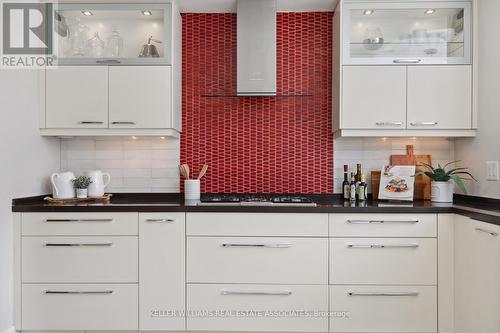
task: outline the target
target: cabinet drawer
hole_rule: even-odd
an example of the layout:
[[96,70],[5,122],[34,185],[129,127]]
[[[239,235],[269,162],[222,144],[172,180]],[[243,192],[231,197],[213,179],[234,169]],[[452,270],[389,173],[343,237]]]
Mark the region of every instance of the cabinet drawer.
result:
[[23,330],[138,330],[138,285],[128,285],[124,284],[118,285],[103,284],[83,285],[65,284],[61,285],[49,284],[28,284],[22,286],[22,320]]
[[330,214],[330,236],[335,237],[436,237],[437,222],[437,218],[435,214]]
[[395,332],[399,333],[408,332],[437,332],[437,304],[436,287],[426,286],[413,287],[391,286],[382,287],[370,286],[330,286],[330,311],[346,311],[348,316],[330,317],[330,330],[334,332]]
[[22,235],[118,235],[138,235],[138,213],[24,213],[22,216]]
[[[239,285],[235,284],[227,285],[218,284],[208,285],[188,285],[187,295],[188,299],[188,310],[195,311],[226,311],[234,315],[220,316],[201,316],[188,318],[187,325],[187,330],[234,331],[285,331],[290,332],[295,331],[324,332],[328,331],[328,320],[326,316],[299,316],[287,315],[287,311],[328,311],[328,286],[280,285]],[[265,316],[258,313],[279,313],[274,316],[270,315]],[[249,315],[244,311],[253,311],[253,315]]]
[[102,236],[100,237],[22,237],[22,272],[23,282],[67,283],[76,282],[85,283],[138,282],[138,237],[118,237]]
[[370,284],[435,285],[437,280],[437,241],[433,238],[338,238],[330,240],[330,284]]
[[327,284],[328,268],[328,243],[327,239],[318,238],[314,239],[284,238],[240,238],[188,237],[187,268],[188,282],[227,283],[288,283],[311,284]]
[[277,213],[187,213],[187,235],[226,236],[307,236],[328,237],[328,214],[299,214]]

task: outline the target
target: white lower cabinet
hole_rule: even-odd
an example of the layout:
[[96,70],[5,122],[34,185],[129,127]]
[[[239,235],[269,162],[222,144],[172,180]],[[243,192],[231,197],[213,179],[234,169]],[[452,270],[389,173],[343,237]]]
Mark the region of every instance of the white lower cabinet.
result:
[[333,316],[330,320],[330,332],[393,332],[397,333],[410,332],[437,332],[437,288],[433,286],[373,286],[351,285],[330,286],[330,311],[346,315]]
[[454,262],[455,270],[455,333],[500,333],[500,226],[477,221],[463,216],[456,216],[455,231],[455,258]]
[[187,320],[187,330],[227,331],[261,331],[268,332],[273,331],[296,332],[328,332],[328,317],[314,314],[320,312],[325,313],[328,309],[328,286],[324,285],[263,285],[255,284],[251,285],[235,284],[188,284],[187,291],[187,301],[188,309],[193,315]]
[[309,284],[327,284],[328,269],[328,240],[324,238],[295,238],[253,237],[188,237],[187,256],[187,268],[188,282],[223,283],[286,283]]
[[60,282],[69,283],[138,283],[138,237],[93,236],[91,237],[22,237],[22,283],[56,283]]
[[22,288],[22,330],[134,330],[138,330],[138,288],[137,284],[24,284]]
[[331,260],[330,271],[330,284],[374,284],[389,285],[393,284],[410,285],[435,285],[437,281],[437,241],[433,238],[338,238],[330,240],[330,256]]
[[140,330],[185,330],[185,318],[183,314],[185,307],[185,213],[140,213],[139,218],[139,236],[140,243],[139,252],[139,269],[140,273],[139,280],[139,310]]

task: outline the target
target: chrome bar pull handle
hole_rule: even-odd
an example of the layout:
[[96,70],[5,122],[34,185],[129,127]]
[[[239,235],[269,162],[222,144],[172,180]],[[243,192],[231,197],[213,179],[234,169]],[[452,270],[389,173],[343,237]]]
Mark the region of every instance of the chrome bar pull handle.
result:
[[87,222],[111,222],[114,220],[112,219],[46,219],[45,222],[50,223],[68,223]]
[[221,295],[246,295],[267,296],[288,296],[292,295],[292,291],[288,290],[278,291],[241,291],[233,290],[235,291],[225,290],[221,290]]
[[176,221],[176,219],[174,218],[169,218],[165,219],[146,219],[146,222],[157,223],[171,223]]
[[400,121],[396,122],[376,122],[376,125],[379,126],[399,126],[403,125],[403,122],[399,122]]
[[48,247],[109,247],[113,245],[113,243],[111,242],[106,242],[102,243],[46,243],[45,246]]
[[400,297],[415,297],[419,295],[419,292],[354,292],[350,291],[346,294],[349,296],[381,296]]
[[238,248],[285,248],[290,248],[292,244],[284,243],[278,244],[250,243],[224,243],[223,242],[222,247],[231,248],[231,247]]
[[388,248],[418,248],[420,244],[348,244],[347,247],[350,248],[379,248],[383,249]]
[[481,232],[486,233],[494,237],[498,236],[498,233],[493,231],[481,228],[477,227],[479,228],[475,228],[475,230]]
[[417,223],[420,221],[418,220],[353,220],[349,219],[348,221],[347,219],[347,223],[354,224],[374,224],[393,223]]
[[436,121],[432,122],[411,122],[410,125],[413,126],[434,126],[438,125],[438,122],[434,122]]
[[117,125],[136,125],[136,123],[131,121],[114,121],[110,124]]
[[53,294],[72,295],[85,295],[89,294],[93,295],[106,294],[112,294],[113,292],[113,290],[93,291],[59,291],[51,290],[47,290],[43,293],[48,294]]
[[93,124],[104,124],[104,122],[102,121],[79,121],[78,124],[86,125]]
[[421,59],[395,59],[394,58],[393,63],[398,64],[417,64],[421,62],[423,60]]
[[121,62],[120,60],[114,59],[106,59],[102,60],[96,60],[96,63],[101,64],[120,64]]

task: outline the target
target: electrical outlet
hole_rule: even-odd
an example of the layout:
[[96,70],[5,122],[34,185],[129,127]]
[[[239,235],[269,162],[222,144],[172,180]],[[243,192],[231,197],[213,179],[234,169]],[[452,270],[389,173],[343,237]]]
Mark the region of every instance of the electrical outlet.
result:
[[486,164],[486,179],[490,181],[498,181],[499,179],[499,162],[497,161],[487,161]]

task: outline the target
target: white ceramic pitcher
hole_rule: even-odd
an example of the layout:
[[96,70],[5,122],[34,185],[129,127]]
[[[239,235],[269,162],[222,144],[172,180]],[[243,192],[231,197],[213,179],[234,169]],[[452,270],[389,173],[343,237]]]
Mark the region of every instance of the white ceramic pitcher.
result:
[[75,179],[75,175],[71,172],[66,172],[62,173],[53,173],[51,176],[51,181],[53,192],[53,198],[60,199],[67,199],[74,198],[75,192],[72,180]]
[[[91,179],[92,181],[88,188],[88,197],[102,197],[105,192],[105,187],[110,183],[111,177],[109,173],[104,173],[99,170],[85,171],[85,175]],[[106,176],[106,182],[104,179]]]

